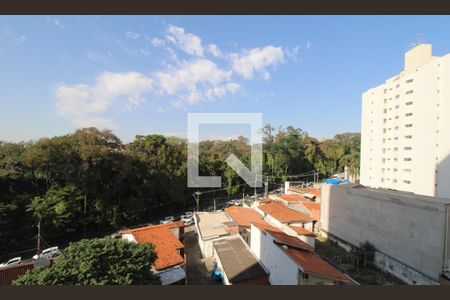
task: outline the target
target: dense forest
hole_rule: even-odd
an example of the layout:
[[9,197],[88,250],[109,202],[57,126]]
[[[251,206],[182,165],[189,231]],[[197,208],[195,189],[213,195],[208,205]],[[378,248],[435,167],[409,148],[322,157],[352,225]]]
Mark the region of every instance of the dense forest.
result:
[[[184,139],[159,135],[136,136],[132,142],[125,144],[109,130],[101,131],[95,128],[83,128],[72,134],[50,138],[44,138],[37,141],[16,143],[0,142],[0,256],[15,253],[19,250],[35,244],[38,222],[45,240],[56,240],[79,234],[83,236],[89,232],[103,228],[117,228],[145,223],[170,213],[192,208],[195,202],[192,195],[195,190],[187,188],[187,145]],[[331,139],[319,141],[300,129],[289,127],[276,130],[267,124],[264,128],[263,161],[264,175],[271,176],[271,183],[280,183],[289,175],[301,174],[316,169],[324,178],[334,172],[341,172],[347,165],[351,174],[359,173],[360,134],[354,133],[339,134]],[[253,192],[224,161],[232,152],[249,167],[250,147],[247,139],[241,137],[235,140],[223,141],[201,141],[200,146],[200,156],[199,161],[200,175],[214,175],[222,177],[223,191],[209,195],[211,197],[231,197]]]

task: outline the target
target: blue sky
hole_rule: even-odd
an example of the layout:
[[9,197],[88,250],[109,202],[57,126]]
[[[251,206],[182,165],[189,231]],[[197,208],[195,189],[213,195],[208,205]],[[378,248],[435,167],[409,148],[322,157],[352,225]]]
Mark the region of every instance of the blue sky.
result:
[[[440,16],[191,16],[1,16],[0,22],[0,140],[17,141],[64,134],[84,126],[110,127],[123,141],[128,142],[137,134],[160,133],[170,135],[185,136],[188,112],[262,112],[264,122],[277,126],[294,125],[319,138],[332,137],[335,133],[360,131],[361,94],[369,88],[379,84],[402,69],[404,52],[413,44],[422,41],[433,44],[434,55],[443,55],[450,52],[450,17]],[[239,130],[224,130],[216,136],[239,134]]]

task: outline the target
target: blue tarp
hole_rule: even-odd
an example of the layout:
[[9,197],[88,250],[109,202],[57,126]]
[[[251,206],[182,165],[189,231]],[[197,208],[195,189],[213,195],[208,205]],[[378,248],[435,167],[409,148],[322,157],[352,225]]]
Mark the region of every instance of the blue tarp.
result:
[[349,180],[345,180],[341,181],[336,179],[329,179],[325,180],[326,185],[327,184],[334,185],[338,185],[342,183],[350,183],[350,181]]

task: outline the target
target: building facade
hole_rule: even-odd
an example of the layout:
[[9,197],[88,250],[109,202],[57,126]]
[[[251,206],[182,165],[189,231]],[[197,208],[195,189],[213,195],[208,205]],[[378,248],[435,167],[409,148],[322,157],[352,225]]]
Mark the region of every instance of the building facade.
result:
[[404,70],[389,79],[384,83],[365,92],[362,97],[361,160],[361,184],[376,188],[384,188],[411,192],[421,195],[450,198],[450,138],[450,54],[440,57],[432,56],[432,46],[428,44],[421,44],[408,51],[405,56]]
[[374,264],[409,284],[437,284],[441,274],[450,268],[449,250],[450,246],[450,199],[432,197],[403,192],[369,188],[356,184],[329,185],[325,184],[322,187],[322,196],[320,226],[321,234],[334,240],[349,251],[367,241],[375,247]]

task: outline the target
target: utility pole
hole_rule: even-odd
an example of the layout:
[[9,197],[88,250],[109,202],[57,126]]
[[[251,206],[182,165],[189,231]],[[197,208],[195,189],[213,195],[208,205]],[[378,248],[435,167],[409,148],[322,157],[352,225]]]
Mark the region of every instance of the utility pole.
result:
[[40,223],[41,225],[41,220],[39,219],[37,227],[38,228],[37,239],[37,254],[39,257],[41,250],[41,230]]
[[256,201],[257,195],[256,187],[257,181],[257,176],[258,176],[256,173],[255,177],[254,192],[254,197]]
[[213,199],[214,212],[216,212],[216,198]]
[[267,198],[268,196],[268,186],[269,182],[268,181],[268,177],[266,176],[265,186],[265,190],[264,197]]
[[196,201],[197,209],[197,213],[199,210],[199,206],[200,194],[202,194],[198,191],[193,194],[193,195]]

